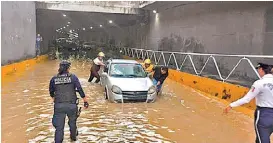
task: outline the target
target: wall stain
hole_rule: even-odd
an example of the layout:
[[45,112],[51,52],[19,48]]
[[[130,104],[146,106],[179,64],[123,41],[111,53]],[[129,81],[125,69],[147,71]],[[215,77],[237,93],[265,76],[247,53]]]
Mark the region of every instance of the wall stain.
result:
[[175,51],[184,52],[192,52],[201,53],[205,53],[205,49],[201,41],[194,37],[182,37],[179,35],[172,34],[168,37],[163,37],[159,42],[159,50]]
[[[231,98],[231,94],[228,94],[226,88],[225,90],[224,88],[223,93],[222,99],[230,99]],[[230,91],[230,90],[229,89],[229,91]]]
[[[200,40],[194,37],[182,37],[179,35],[171,34],[170,36],[166,37],[164,37],[160,40],[158,45],[159,45],[158,49],[161,51],[172,51],[188,53],[206,53],[205,47],[204,46]],[[203,66],[206,59],[204,58],[206,57],[196,56],[192,56],[194,63],[197,68]],[[184,70],[188,70],[192,67],[191,66],[189,62],[186,64],[185,65]],[[182,64],[184,58],[177,58],[177,62],[180,64],[178,65]],[[172,61],[171,59],[170,65],[173,65],[174,63],[173,59]]]

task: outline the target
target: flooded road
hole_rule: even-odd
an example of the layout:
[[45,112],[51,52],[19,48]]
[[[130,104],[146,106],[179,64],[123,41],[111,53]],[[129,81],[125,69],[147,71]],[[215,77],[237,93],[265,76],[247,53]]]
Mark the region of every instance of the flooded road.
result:
[[[77,122],[79,133],[79,138],[77,142],[112,142],[143,142],[147,143],[152,142],[157,142],[198,143],[246,143],[254,142],[255,137],[253,125],[253,119],[239,113],[233,111],[228,115],[222,115],[222,110],[224,105],[212,99],[203,96],[192,89],[188,88],[169,80],[165,84],[162,94],[155,103],[147,104],[143,103],[116,104],[105,101],[103,95],[103,89],[98,85],[88,83],[90,65],[86,62],[72,62],[72,67],[71,72],[76,74],[79,78],[90,104],[89,108],[83,110]],[[28,142],[54,142],[54,128],[51,122],[53,111],[53,102],[49,95],[48,89],[49,81],[54,74],[56,74],[58,67],[58,61],[50,61],[38,65],[34,68],[27,71],[21,76],[14,75],[8,82],[2,83],[2,143],[9,143]],[[70,142],[69,135],[69,129],[66,121],[64,142]],[[82,100],[79,106],[83,106]]]

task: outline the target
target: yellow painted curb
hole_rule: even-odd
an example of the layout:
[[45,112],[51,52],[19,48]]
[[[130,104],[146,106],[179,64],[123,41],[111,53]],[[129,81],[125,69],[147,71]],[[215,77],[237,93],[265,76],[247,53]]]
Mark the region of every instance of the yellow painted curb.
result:
[[21,73],[25,71],[26,71],[26,69],[30,68],[39,63],[47,60],[48,58],[48,56],[47,55],[43,55],[41,56],[40,56],[36,58],[26,60],[16,63],[11,64],[9,65],[1,66],[1,74],[2,84],[4,80],[5,81],[6,81],[5,79],[11,76],[12,76],[17,73]]
[[[217,100],[227,105],[232,102],[238,100],[238,99],[243,97],[249,90],[249,88],[244,87],[237,85],[226,83],[212,79],[198,76],[171,69],[170,68],[168,78],[184,85],[188,86],[197,90],[205,95]],[[255,102],[255,100],[252,100],[251,102],[240,107],[235,108],[235,110],[242,112],[247,115],[251,117],[253,117],[253,111],[256,107]]]

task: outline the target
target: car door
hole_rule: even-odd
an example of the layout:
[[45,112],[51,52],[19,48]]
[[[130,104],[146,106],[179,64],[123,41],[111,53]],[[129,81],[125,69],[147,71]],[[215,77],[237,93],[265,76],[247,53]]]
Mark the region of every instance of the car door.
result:
[[110,65],[111,64],[107,61],[104,68],[102,73],[101,76],[101,84],[104,88],[105,87],[107,83],[106,82],[108,77],[108,73],[109,71],[108,70]]

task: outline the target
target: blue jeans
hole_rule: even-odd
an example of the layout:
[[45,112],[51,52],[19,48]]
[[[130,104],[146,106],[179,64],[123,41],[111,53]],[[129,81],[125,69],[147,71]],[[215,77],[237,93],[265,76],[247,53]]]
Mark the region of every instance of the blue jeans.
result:
[[158,81],[157,80],[153,78],[152,80],[154,85],[157,87],[157,92],[160,92],[162,87],[162,84],[158,85],[157,86]]
[[67,115],[69,119],[68,123],[70,128],[70,138],[72,139],[76,139],[77,133],[77,128],[76,124],[78,108],[76,104],[64,103],[58,103],[54,104],[54,113],[52,121],[52,123],[56,130],[55,131],[55,143],[61,143],[63,142],[64,132],[65,121],[66,115]]

